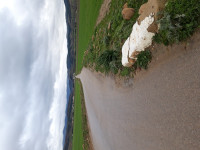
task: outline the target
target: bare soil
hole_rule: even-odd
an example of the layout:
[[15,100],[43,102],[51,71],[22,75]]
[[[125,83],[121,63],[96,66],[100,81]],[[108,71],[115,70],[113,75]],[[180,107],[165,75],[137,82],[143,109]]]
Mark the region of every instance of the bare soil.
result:
[[154,22],[148,29],[149,33],[150,32],[156,33],[158,29],[158,27],[156,23],[156,22],[159,18],[160,16],[156,14],[159,12],[163,10],[165,6],[165,4],[167,0],[148,0],[148,2],[144,4],[140,7],[139,12],[140,15],[137,21],[138,21],[139,25],[141,22],[142,21],[152,13],[154,14]]

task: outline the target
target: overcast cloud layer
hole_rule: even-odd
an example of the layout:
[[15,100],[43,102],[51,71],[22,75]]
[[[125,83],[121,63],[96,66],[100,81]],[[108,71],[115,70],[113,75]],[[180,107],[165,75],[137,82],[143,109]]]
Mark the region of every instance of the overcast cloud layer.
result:
[[65,120],[66,94],[66,78],[67,74],[66,65],[67,48],[66,33],[65,8],[63,0],[0,0],[0,150],[61,150],[62,148],[64,122]]

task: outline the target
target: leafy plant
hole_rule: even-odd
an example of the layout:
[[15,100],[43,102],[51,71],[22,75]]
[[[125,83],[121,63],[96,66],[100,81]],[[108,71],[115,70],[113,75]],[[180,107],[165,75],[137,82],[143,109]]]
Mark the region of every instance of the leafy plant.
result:
[[104,41],[103,41],[106,47],[110,46],[109,45],[110,40],[110,36],[108,35],[104,37]]
[[169,0],[164,11],[165,12],[161,12],[163,16],[158,22],[160,25],[159,33],[154,37],[155,41],[159,43],[164,43],[162,44],[169,45],[181,41],[185,40],[192,35],[196,28],[199,26],[200,22],[200,1],[198,0]]
[[128,76],[130,73],[130,69],[128,68],[124,68],[120,73],[121,76]]
[[144,51],[143,51],[138,54],[136,63],[137,65],[137,67],[147,69],[148,67],[149,62],[152,60],[152,55],[150,51],[148,50]]
[[110,71],[116,74],[118,72],[118,68],[120,64],[119,60],[118,58],[120,57],[120,53],[116,51],[111,50],[107,50],[102,53],[101,54],[97,59],[96,65],[100,67],[104,67],[103,68],[107,74]]

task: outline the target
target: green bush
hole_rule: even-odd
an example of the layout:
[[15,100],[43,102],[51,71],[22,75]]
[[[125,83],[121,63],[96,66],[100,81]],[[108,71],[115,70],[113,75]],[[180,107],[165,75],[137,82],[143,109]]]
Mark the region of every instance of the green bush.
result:
[[136,63],[137,67],[145,69],[149,68],[148,67],[148,65],[152,58],[152,55],[150,51],[148,50],[140,52],[140,54],[138,54]]
[[110,46],[109,45],[110,40],[110,36],[108,35],[104,37],[103,42],[106,47]]
[[130,69],[128,68],[124,68],[120,73],[121,76],[128,76],[130,73]]
[[102,52],[100,56],[97,59],[96,66],[98,67],[102,67],[105,71],[105,73],[108,73],[110,71],[115,74],[118,72],[119,67],[121,63],[120,61],[119,63],[120,53],[117,51],[111,50],[107,50],[103,52]]
[[200,0],[169,0],[164,11],[165,12],[162,12],[163,17],[157,22],[160,23],[160,27],[159,32],[154,38],[156,42],[166,44],[164,45],[169,45],[175,43],[185,40],[192,35],[196,28],[199,26],[200,22]]

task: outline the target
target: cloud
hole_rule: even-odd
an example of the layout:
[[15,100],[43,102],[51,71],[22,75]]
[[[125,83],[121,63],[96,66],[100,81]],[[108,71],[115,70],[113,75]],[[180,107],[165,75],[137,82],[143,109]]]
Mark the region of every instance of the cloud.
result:
[[47,149],[52,150],[57,150],[62,149],[63,131],[65,120],[66,98],[66,79],[67,75],[66,62],[67,51],[65,11],[64,1],[60,0],[36,0],[32,1],[28,0],[0,0],[0,84],[0,145],[2,150],[43,150]]

